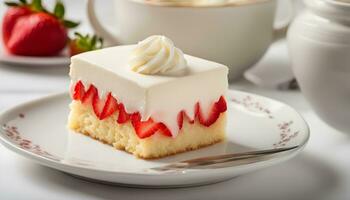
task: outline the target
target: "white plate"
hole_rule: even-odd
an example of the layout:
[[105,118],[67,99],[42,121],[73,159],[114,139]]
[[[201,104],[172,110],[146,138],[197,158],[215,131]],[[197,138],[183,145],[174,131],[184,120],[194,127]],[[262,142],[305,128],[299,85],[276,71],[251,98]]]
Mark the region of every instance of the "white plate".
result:
[[[228,125],[228,137],[227,141],[195,151],[180,154],[162,159],[152,160],[146,160],[138,159],[131,155],[108,146],[83,135],[72,133],[66,129],[67,118],[69,110],[68,105],[71,101],[67,93],[50,96],[18,106],[3,113],[0,117],[0,124],[4,125],[0,133],[0,141],[11,150],[41,164],[76,176],[98,181],[138,187],[177,187],[206,184],[226,180],[249,172],[276,164],[291,158],[301,151],[309,139],[309,130],[307,125],[300,115],[292,108],[280,102],[252,94],[236,91],[230,91],[227,97],[229,110]],[[272,157],[270,160],[232,167],[209,169],[193,169],[180,172],[164,173],[146,170],[151,167],[158,167],[172,162],[204,156],[280,147],[288,147],[300,144],[299,149],[284,153],[277,157]]]
[[49,66],[47,67],[54,66],[69,66],[70,62],[70,58],[65,51],[60,55],[48,57],[36,57],[22,56],[12,55],[7,53],[2,49],[0,49],[0,62],[13,65],[30,66],[44,67]]

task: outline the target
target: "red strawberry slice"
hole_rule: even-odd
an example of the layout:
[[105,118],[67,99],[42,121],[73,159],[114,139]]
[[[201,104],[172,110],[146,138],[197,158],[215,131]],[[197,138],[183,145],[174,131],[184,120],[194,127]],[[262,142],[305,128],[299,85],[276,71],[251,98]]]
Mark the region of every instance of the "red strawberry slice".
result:
[[116,110],[117,112],[118,106],[117,101],[111,94],[110,92],[107,97],[107,98],[104,108],[103,106],[103,110],[100,116],[101,121],[102,120],[108,117],[114,113]]
[[85,89],[84,86],[81,81],[78,81],[74,88],[73,99],[76,100],[81,100],[83,97],[85,93]]
[[216,121],[220,115],[220,113],[224,112],[228,109],[227,108],[226,102],[223,96],[221,96],[219,100],[213,104],[208,119],[205,119],[203,116],[199,103],[196,104],[195,109],[195,114],[201,124],[207,127],[211,126],[212,124],[216,122]]
[[168,129],[166,125],[162,123],[158,123],[159,125],[159,129],[163,135],[170,137],[172,137],[171,131]]
[[96,116],[101,120],[101,115],[105,106],[105,101],[99,98],[98,92],[97,91],[93,97],[92,104],[92,106]]
[[178,114],[177,118],[177,122],[178,124],[179,130],[181,130],[183,126],[183,121],[185,112],[184,111],[180,111]]
[[141,139],[149,137],[156,133],[159,129],[159,124],[152,121],[147,121],[145,122],[141,122],[137,124],[139,125],[135,127],[135,130],[137,134]]
[[82,99],[82,103],[92,103],[93,101],[93,97],[94,99],[95,94],[97,94],[97,89],[92,85],[90,85],[89,89],[86,91]]
[[179,128],[179,130],[181,130],[183,126],[183,123],[184,119],[188,120],[189,123],[192,124],[194,123],[194,120],[190,120],[189,116],[187,114],[183,109],[182,111],[180,111],[177,117],[177,121]]
[[132,114],[131,113],[130,117],[132,124],[135,128],[136,124],[137,123],[141,120],[141,115],[137,112]]
[[154,122],[152,118],[150,118],[146,121],[141,121],[141,116],[139,113],[135,113],[130,116],[130,117],[133,126],[138,137],[142,139],[145,138],[149,137],[156,133],[157,131],[161,131],[162,134],[168,136],[172,136],[172,135],[169,129],[162,123],[158,123]]
[[220,113],[225,112],[227,109],[227,104],[225,99],[222,95],[219,100],[217,101],[219,102],[216,102],[218,109]]
[[132,119],[132,123],[134,127],[136,133],[141,139],[146,138],[151,136],[158,131],[160,127],[159,123],[155,123],[150,117],[147,121],[140,121],[140,117],[141,118],[139,113],[135,113],[137,114],[133,114],[131,118]]
[[118,106],[119,113],[118,117],[117,122],[121,124],[126,123],[130,118],[130,116],[126,111],[124,106],[121,102]]
[[197,103],[196,106],[195,110],[195,114],[200,123],[205,126],[208,127],[214,123],[217,119],[218,118],[220,113],[219,112],[217,109],[216,104],[214,103],[210,111],[210,113],[208,119],[205,119],[202,113],[201,108],[199,103]]

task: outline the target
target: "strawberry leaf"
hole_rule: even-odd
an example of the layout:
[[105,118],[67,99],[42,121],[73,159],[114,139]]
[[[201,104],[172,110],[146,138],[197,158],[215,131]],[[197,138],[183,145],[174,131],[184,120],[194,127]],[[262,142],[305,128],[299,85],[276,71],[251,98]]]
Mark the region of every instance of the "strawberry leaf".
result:
[[28,4],[27,3],[27,1],[25,0],[20,0],[20,2],[24,5]]
[[75,22],[68,20],[63,20],[63,23],[65,27],[69,28],[73,28],[77,27],[80,23]]
[[94,47],[95,47],[97,41],[97,37],[95,34],[92,38],[90,44],[92,50],[93,48]]
[[82,36],[79,32],[76,32],[74,33],[77,38],[83,38],[83,34]]
[[5,5],[12,7],[15,6],[19,6],[19,4],[14,2],[5,2],[4,1]]
[[101,49],[103,46],[103,39],[95,35],[91,36],[89,34],[83,35],[77,32],[75,32],[75,37],[72,41],[78,50],[79,48],[80,52],[82,52],[94,50]]
[[33,0],[31,5],[34,10],[37,11],[43,11],[44,10],[42,4],[41,0]]
[[98,41],[99,41],[99,45],[95,47],[97,48],[95,49],[99,49],[103,48],[103,38],[99,38]]
[[65,13],[65,9],[63,3],[61,1],[57,1],[54,9],[54,14],[57,18],[62,19],[63,19]]

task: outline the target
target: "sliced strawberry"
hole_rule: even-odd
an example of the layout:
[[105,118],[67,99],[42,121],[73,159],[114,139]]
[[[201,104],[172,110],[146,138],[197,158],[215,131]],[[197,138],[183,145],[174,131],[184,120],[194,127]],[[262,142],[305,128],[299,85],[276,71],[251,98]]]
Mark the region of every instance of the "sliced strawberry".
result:
[[216,103],[212,106],[212,108],[209,115],[208,119],[206,119],[206,120],[202,118],[201,120],[201,118],[199,119],[203,125],[207,126],[208,127],[214,123],[215,123],[218,118],[220,114],[220,111]]
[[121,124],[126,123],[130,118],[130,116],[126,111],[124,106],[121,102],[118,106],[119,113],[118,117],[117,122]]
[[[146,121],[141,121],[137,119],[139,119],[139,117],[131,118],[133,119],[133,123],[132,123],[134,127],[136,133],[141,139],[146,138],[151,136],[158,131],[160,127],[159,124],[160,123],[156,123],[150,118]],[[137,120],[135,120],[136,118]]]
[[183,121],[185,112],[184,111],[180,111],[178,114],[177,118],[177,122],[178,124],[179,130],[181,130],[183,126]]
[[168,129],[166,125],[162,123],[158,123],[159,125],[159,129],[163,135],[170,137],[172,137],[171,131]]
[[186,113],[185,114],[185,115],[188,120],[190,124],[194,124],[195,120],[193,119],[194,120],[190,120],[190,119]]
[[93,97],[94,99],[95,94],[97,94],[97,89],[92,85],[90,85],[89,89],[86,91],[82,99],[82,103],[92,103],[93,101]]
[[105,101],[99,98],[98,92],[97,91],[93,97],[92,102],[92,106],[96,116],[100,119],[101,119],[101,115],[105,106]]
[[187,114],[183,109],[182,111],[180,111],[177,117],[177,121],[179,128],[179,130],[181,130],[183,126],[183,122],[185,119],[191,124],[195,123],[194,122],[194,120],[190,120],[189,116]]
[[139,113],[135,113],[130,116],[130,117],[133,126],[138,137],[142,139],[145,138],[149,137],[156,133],[157,131],[161,131],[161,132],[163,135],[171,137],[172,135],[169,129],[162,123],[158,123],[154,122],[152,118],[150,118],[146,121],[141,121],[141,116]]
[[133,126],[135,127],[137,123],[141,120],[141,116],[140,113],[136,112],[136,113],[131,114],[130,118]]
[[195,118],[199,119],[199,115],[202,115],[200,105],[198,101],[195,105]]
[[219,102],[216,102],[218,109],[220,113],[225,112],[227,109],[227,104],[225,99],[222,95],[219,100],[217,101]]
[[76,100],[81,100],[83,97],[85,93],[85,89],[84,86],[81,81],[78,81],[74,88],[73,99]]
[[117,112],[118,106],[117,101],[111,94],[110,92],[107,97],[107,98],[104,108],[103,106],[103,110],[100,116],[101,121],[102,120],[108,117],[114,113],[116,110]]
[[135,130],[137,134],[141,139],[149,137],[156,133],[159,129],[159,124],[152,121],[147,121],[145,122],[141,122],[140,121],[139,126],[135,127]]
[[149,137],[156,133],[157,131],[161,131],[161,133],[167,136],[170,136],[171,138],[171,133],[169,129],[162,123],[158,123],[154,122],[152,118],[150,118],[146,121],[141,121],[141,117],[140,113],[135,113],[130,116],[131,121],[136,133],[141,139]]
[[203,116],[199,103],[196,104],[195,109],[195,114],[201,124],[208,127],[215,123],[218,118],[220,115],[220,113],[224,112],[228,109],[227,108],[226,102],[223,96],[221,96],[219,100],[213,104],[213,105],[210,111],[209,117],[206,120]]

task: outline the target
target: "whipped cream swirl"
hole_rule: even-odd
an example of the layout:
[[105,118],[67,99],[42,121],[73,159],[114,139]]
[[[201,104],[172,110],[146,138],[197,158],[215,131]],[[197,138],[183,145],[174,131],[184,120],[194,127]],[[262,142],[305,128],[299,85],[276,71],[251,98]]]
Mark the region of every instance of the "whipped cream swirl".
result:
[[182,51],[174,46],[173,42],[167,37],[158,35],[154,35],[149,37],[142,41],[138,43],[136,47],[132,52],[130,56],[129,63],[132,70],[138,73],[151,75],[155,74],[162,75],[181,75],[185,73],[187,67],[187,63],[185,59]]

